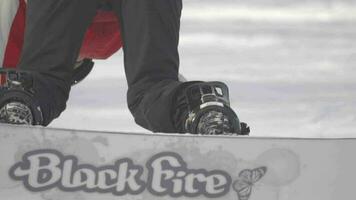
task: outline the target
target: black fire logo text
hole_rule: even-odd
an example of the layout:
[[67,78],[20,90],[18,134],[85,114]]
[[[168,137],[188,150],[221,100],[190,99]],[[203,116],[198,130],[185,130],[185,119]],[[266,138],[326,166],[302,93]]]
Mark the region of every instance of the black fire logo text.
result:
[[125,158],[118,160],[112,165],[99,166],[99,167],[87,164],[78,164],[78,158],[72,155],[66,156],[55,150],[46,149],[28,152],[23,156],[22,161],[17,163],[10,169],[9,174],[12,179],[23,182],[24,186],[29,190],[35,192],[39,192],[49,190],[55,188],[68,192],[79,191],[105,193],[111,193],[114,195],[139,194],[147,190],[152,194],[158,196],[164,196],[179,197],[181,196],[194,197],[203,195],[210,198],[221,197],[225,195],[229,192],[232,182],[231,176],[226,172],[221,170],[189,169],[185,162],[179,154],[171,152],[164,152],[155,155],[148,160],[145,167],[148,171],[148,175],[147,180],[143,180],[144,167],[136,164],[129,158]]

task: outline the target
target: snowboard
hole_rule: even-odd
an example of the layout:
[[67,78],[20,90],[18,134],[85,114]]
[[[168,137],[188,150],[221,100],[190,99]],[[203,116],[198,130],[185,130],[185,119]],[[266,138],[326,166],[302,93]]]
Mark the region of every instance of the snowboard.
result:
[[320,139],[282,138],[262,138],[247,136],[205,136],[127,133],[117,133],[88,131],[0,125],[0,199],[15,200],[158,200],[199,200],[206,199],[229,200],[350,200],[355,198],[356,162],[355,154],[356,146],[356,138]]

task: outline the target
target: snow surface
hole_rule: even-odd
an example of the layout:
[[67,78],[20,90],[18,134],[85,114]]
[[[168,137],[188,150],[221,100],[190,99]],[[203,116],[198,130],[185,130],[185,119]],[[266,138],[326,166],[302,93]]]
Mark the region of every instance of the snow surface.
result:
[[[356,0],[327,0],[323,1],[311,0],[298,1],[292,0],[185,0],[184,5],[180,46],[181,58],[181,73],[190,80],[217,80],[227,82],[230,87],[232,106],[236,109],[241,120],[248,122],[254,136],[311,137],[356,137]],[[73,88],[67,110],[50,126],[54,127],[97,130],[118,131],[149,132],[136,125],[126,106],[126,94],[127,86],[124,74],[122,52],[119,52],[109,60],[96,62],[95,69],[85,81]]]

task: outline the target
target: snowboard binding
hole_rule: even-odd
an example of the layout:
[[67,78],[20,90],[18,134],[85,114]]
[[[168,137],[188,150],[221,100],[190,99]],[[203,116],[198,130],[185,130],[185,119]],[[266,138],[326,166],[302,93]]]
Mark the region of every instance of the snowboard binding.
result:
[[0,69],[0,75],[1,79],[0,88],[0,123],[18,124],[33,125],[41,125],[43,122],[43,118],[40,106],[36,101],[34,97],[33,82],[32,77],[28,73],[11,70]]
[[196,83],[188,87],[185,92],[189,107],[189,114],[185,124],[185,128],[188,132],[196,134],[209,135],[249,135],[250,130],[246,123],[241,123],[235,112],[230,108],[229,93],[227,86],[221,82],[204,82],[200,83]]

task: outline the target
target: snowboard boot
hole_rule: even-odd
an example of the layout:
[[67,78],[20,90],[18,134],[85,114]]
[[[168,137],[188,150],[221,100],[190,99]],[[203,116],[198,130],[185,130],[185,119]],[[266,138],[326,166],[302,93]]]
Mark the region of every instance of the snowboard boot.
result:
[[189,110],[188,118],[186,119],[185,126],[186,132],[203,135],[248,135],[250,131],[246,123],[241,123],[235,112],[230,107],[228,87],[224,83],[218,82],[202,82],[200,83],[195,83],[186,88],[185,95],[187,99]]
[[41,125],[43,121],[42,114],[39,104],[35,102],[34,96],[34,92],[32,89],[32,79],[30,75],[26,73],[20,72],[13,70],[0,70],[1,79],[0,90],[0,123],[16,124],[29,125]]
[[80,61],[77,61],[75,65],[74,65],[72,78],[71,80],[71,84],[72,86],[76,85],[80,82],[84,80],[90,73],[92,70],[94,66],[94,61],[93,63],[92,59],[84,59]]

